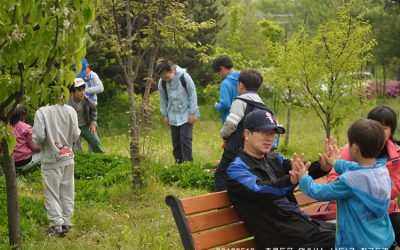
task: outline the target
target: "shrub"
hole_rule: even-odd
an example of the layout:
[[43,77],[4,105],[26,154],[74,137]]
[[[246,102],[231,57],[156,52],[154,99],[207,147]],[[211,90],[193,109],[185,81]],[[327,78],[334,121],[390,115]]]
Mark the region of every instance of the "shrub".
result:
[[210,84],[205,87],[206,88],[198,87],[197,91],[198,103],[199,104],[213,104],[214,106],[214,103],[219,101],[219,85],[215,84]]
[[382,95],[381,93],[385,92],[385,97],[392,98],[396,98],[400,96],[400,81],[387,81],[385,85],[385,91],[383,91],[384,87],[384,86],[383,82],[379,81],[380,82],[370,81],[367,86],[365,91],[365,95],[370,99],[374,98],[380,95]]
[[75,155],[75,178],[83,180],[84,179],[101,179],[109,172],[113,169],[122,166],[126,166],[124,167],[130,166],[130,162],[129,158],[125,157],[117,156],[102,154],[87,154],[79,153]]
[[157,166],[156,173],[161,180],[165,183],[170,184],[174,184],[182,188],[194,188],[205,189],[209,191],[214,191],[214,178],[212,173],[210,173],[210,169],[215,167],[209,163],[205,164],[195,163],[185,162],[187,163],[173,165],[169,166]]

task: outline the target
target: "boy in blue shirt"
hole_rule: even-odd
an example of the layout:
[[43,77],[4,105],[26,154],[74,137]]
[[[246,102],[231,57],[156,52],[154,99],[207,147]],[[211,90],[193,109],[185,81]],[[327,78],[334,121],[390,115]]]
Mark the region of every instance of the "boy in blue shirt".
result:
[[220,76],[224,79],[220,85],[220,98],[219,102],[215,104],[215,109],[222,113],[222,124],[224,124],[228,116],[230,111],[231,105],[235,97],[238,96],[238,79],[240,72],[234,70],[234,66],[232,60],[226,55],[222,55],[213,60],[212,66],[213,70],[216,74],[218,72]]
[[322,156],[329,165],[334,166],[336,172],[340,175],[336,181],[326,184],[316,184],[308,174],[307,168],[311,163],[304,164],[302,159],[295,158],[291,173],[292,178],[298,177],[301,191],[313,198],[319,200],[327,201],[337,199],[337,221],[336,248],[358,249],[375,248],[390,248],[394,241],[394,234],[387,210],[389,206],[391,194],[391,180],[387,169],[384,162],[377,163],[375,159],[378,155],[383,147],[385,142],[384,129],[380,123],[372,120],[361,119],[353,123],[348,130],[348,139],[350,147],[349,151],[354,162],[338,160],[339,151],[334,143],[330,148],[331,152],[330,156],[323,154]]

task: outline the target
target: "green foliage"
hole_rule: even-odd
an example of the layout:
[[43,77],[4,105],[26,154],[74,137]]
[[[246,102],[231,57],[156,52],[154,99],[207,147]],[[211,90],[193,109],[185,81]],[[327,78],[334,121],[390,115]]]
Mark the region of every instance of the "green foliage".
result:
[[118,167],[122,165],[123,166],[129,166],[130,162],[128,158],[103,154],[84,154],[80,153],[75,155],[75,178],[80,180],[91,179],[101,179],[113,169]]
[[[218,13],[213,13],[216,4],[205,5],[199,4],[195,1],[182,3],[178,1],[172,1],[161,0],[156,3],[145,1],[130,1],[131,16],[133,20],[141,20],[133,23],[131,41],[127,41],[126,35],[125,1],[115,1],[107,0],[100,5],[97,14],[96,19],[91,30],[92,36],[95,40],[90,47],[89,56],[98,67],[105,65],[108,69],[102,72],[104,76],[119,83],[125,82],[121,69],[119,69],[118,60],[128,55],[132,57],[134,69],[136,65],[139,70],[135,73],[135,91],[143,93],[144,89],[142,79],[148,76],[148,72],[152,66],[152,52],[156,58],[161,52],[163,57],[170,59],[185,67],[198,68],[197,62],[208,52],[210,47],[207,38],[204,42],[198,40],[205,38],[200,34],[208,34],[209,29],[216,33],[216,25],[215,20],[220,17]],[[194,9],[198,10],[207,9],[208,15],[204,13],[197,13]],[[193,12],[189,13],[185,12],[186,8],[190,8]]]
[[173,184],[179,187],[184,188],[194,188],[205,189],[209,191],[214,191],[214,179],[213,175],[210,170],[216,167],[211,164],[203,164],[186,162],[186,163],[167,166],[159,164],[155,169],[156,173],[162,181],[168,184]]
[[84,26],[94,18],[94,6],[92,1],[63,1],[59,2],[45,1],[25,1],[21,4],[17,1],[6,1],[2,0],[0,6],[0,68],[2,72],[0,79],[0,88],[4,91],[0,91],[0,104],[10,105],[16,105],[12,102],[4,102],[8,98],[13,96],[18,103],[24,98],[29,99],[34,107],[38,107],[40,103],[57,102],[61,93],[69,94],[65,87],[73,82],[74,72],[70,69],[73,63],[77,64],[85,54],[85,43],[83,38]]
[[[21,232],[22,236],[27,237],[34,237],[38,233],[33,226],[40,225],[44,226],[47,222],[47,216],[45,211],[44,202],[31,197],[20,197],[19,202],[21,222]],[[6,185],[4,177],[0,176],[0,206],[3,209],[0,209],[0,245],[3,243],[8,243],[8,240],[6,236],[8,236],[7,206],[6,201]]]
[[219,98],[219,84],[210,84],[203,88],[202,87],[198,87],[197,89],[198,103],[201,104],[215,104],[215,102],[218,102]]
[[283,90],[291,88],[294,95],[298,95],[304,100],[305,106],[312,108],[324,126],[328,138],[332,129],[337,128],[347,114],[346,109],[355,108],[365,105],[365,98],[360,80],[354,79],[354,73],[359,71],[371,58],[371,51],[375,43],[370,37],[371,31],[371,26],[363,20],[363,15],[353,16],[353,5],[348,4],[341,7],[337,18],[323,23],[312,37],[304,28],[300,29],[287,43],[277,48],[278,54],[274,71],[276,81],[274,83],[277,89]]
[[91,201],[102,202],[106,201],[109,197],[107,189],[112,186],[119,184],[128,180],[131,173],[130,170],[130,162],[129,158],[120,156],[101,154],[84,154],[80,153],[75,155],[75,180],[77,201]]
[[7,141],[8,149],[9,152],[12,152],[16,144],[16,139],[12,132],[13,130],[11,125],[5,125],[4,123],[0,122],[0,144],[4,138]]

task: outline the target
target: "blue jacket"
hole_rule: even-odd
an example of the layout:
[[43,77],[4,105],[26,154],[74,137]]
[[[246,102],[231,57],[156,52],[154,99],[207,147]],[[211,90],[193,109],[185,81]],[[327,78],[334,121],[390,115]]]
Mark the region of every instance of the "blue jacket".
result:
[[[194,83],[192,79],[185,69],[175,65],[176,69],[175,75],[172,81],[166,81],[166,86],[167,90],[165,91],[162,86],[162,79],[159,80],[158,85],[160,100],[160,111],[163,116],[168,116],[169,121],[170,125],[176,126],[180,126],[188,122],[189,114],[196,114],[197,117],[199,117],[199,109],[197,103],[197,98],[196,89]],[[183,73],[186,81],[186,89],[181,85],[180,78]],[[168,94],[168,98],[167,98],[166,94]]]
[[215,105],[215,109],[220,112],[222,113],[222,124],[224,124],[229,113],[231,105],[235,97],[238,96],[238,77],[240,73],[239,71],[234,71],[236,72],[231,72],[222,82],[220,86],[220,102]]
[[391,180],[387,169],[384,164],[379,164],[369,167],[363,167],[354,162],[339,160],[335,164],[335,171],[340,174],[339,178],[334,182],[326,184],[318,184],[314,183],[311,177],[307,175],[303,176],[300,180],[300,188],[302,192],[318,200],[327,201],[337,199],[337,224],[336,247],[360,249],[363,248],[390,248],[395,239],[393,230],[387,210],[389,206],[391,194]]

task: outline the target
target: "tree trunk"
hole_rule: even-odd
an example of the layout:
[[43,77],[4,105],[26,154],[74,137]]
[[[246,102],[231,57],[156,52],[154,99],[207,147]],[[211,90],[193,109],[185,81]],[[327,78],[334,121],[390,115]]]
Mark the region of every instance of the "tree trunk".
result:
[[0,176],[4,176],[4,174],[3,167],[4,167],[2,162],[0,160]]
[[3,156],[5,161],[5,166],[7,198],[8,225],[9,231],[9,241],[10,245],[17,249],[21,249],[22,245],[21,246],[20,225],[19,210],[16,177],[16,173],[15,168],[14,161],[9,154],[7,141],[3,140],[2,143],[3,152]]
[[330,139],[331,135],[331,114],[329,113],[327,114],[326,115],[326,125],[325,129],[326,133],[326,138],[329,139]]
[[[133,56],[129,55],[126,57],[127,61],[127,78],[129,106],[130,116],[130,133],[131,137],[130,148],[132,168],[132,174],[133,180],[132,187],[135,191],[135,189],[143,187],[143,183],[140,165],[139,138],[138,125],[136,119],[136,105],[134,96],[133,76],[132,68],[133,64],[132,61],[132,57]],[[132,25],[130,13],[130,0],[126,0],[126,10],[127,32],[127,40],[131,42],[132,34]],[[128,51],[132,51],[132,44],[128,42]]]
[[383,85],[382,96],[385,97],[386,95],[386,76],[387,78],[386,73],[386,65],[384,64],[382,64],[383,81]]
[[292,95],[292,90],[293,89],[289,88],[288,99],[287,103],[289,104],[287,110],[287,116],[286,129],[284,143],[285,147],[288,147],[289,143],[290,130],[291,120],[291,113]]
[[141,105],[140,112],[139,117],[140,115],[139,129],[138,133],[140,136],[140,132],[144,121],[146,121],[150,120],[150,117],[145,117],[150,115],[149,107],[149,97],[152,84],[154,80],[153,79],[154,63],[155,65],[156,58],[159,48],[160,43],[158,42],[157,42],[155,47],[154,48],[149,61],[148,69],[148,73],[146,81],[146,86]]

